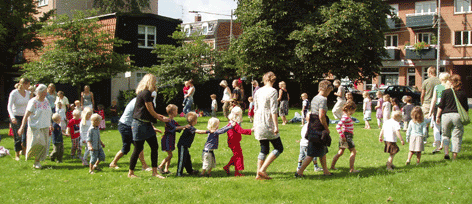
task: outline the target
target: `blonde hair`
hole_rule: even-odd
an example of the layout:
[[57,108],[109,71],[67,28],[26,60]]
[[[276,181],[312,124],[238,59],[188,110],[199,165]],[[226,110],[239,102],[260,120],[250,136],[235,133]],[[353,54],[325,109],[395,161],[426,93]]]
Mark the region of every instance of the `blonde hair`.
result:
[[366,91],[365,90],[362,94],[364,98],[366,98],[370,97],[369,93]]
[[82,112],[77,109],[74,109],[73,113],[72,111],[73,116],[80,116],[81,113]]
[[302,100],[304,98],[308,98],[308,97],[307,93],[302,93],[301,96]]
[[19,89],[20,85],[20,83],[16,83],[14,86],[15,89]]
[[92,121],[101,121],[102,119],[102,118],[99,114],[95,113],[90,117],[91,122]]
[[212,99],[216,99],[216,95],[215,94],[211,94],[210,96]]
[[194,112],[188,112],[185,117],[186,117],[187,121],[189,124],[194,122],[197,121],[198,117],[196,113]]
[[391,117],[393,119],[397,121],[401,121],[402,119],[402,115],[401,111],[393,111]]
[[91,114],[90,115],[94,112],[93,111],[91,108],[87,107],[85,108],[84,109],[81,114],[81,121],[82,125],[86,125],[86,121],[87,115]]
[[282,82],[279,82],[279,86],[282,86],[282,88],[286,88],[286,83],[284,81],[280,81]]
[[59,95],[63,95],[64,97],[64,92],[62,91],[58,91],[57,94]]
[[357,107],[354,101],[350,100],[348,100],[345,104],[342,109],[343,111],[347,111],[356,110]]
[[384,102],[385,101],[386,101],[390,102],[390,98],[391,99],[389,94],[387,94],[383,95]]
[[413,108],[411,112],[411,116],[412,120],[418,123],[422,123],[424,121],[424,117],[423,112],[421,108],[422,107],[417,106]]
[[235,106],[231,111],[231,112],[228,117],[228,119],[233,121],[236,122],[241,123],[242,121],[242,110],[239,106]]
[[443,83],[444,83],[449,80],[450,76],[450,74],[445,72],[444,72],[440,74],[439,77],[440,81]]
[[54,113],[52,116],[52,120],[55,121],[62,119],[61,118],[61,117],[58,113]]
[[334,80],[333,85],[335,86],[339,86],[340,85],[340,81],[341,80],[338,79]]
[[248,101],[251,102],[253,102],[253,97],[248,97]]
[[219,85],[222,86],[223,86],[223,85],[227,87],[228,85],[227,81],[226,80],[222,80]]
[[80,101],[79,100],[75,100],[74,103],[74,104],[79,103],[80,105]]
[[275,74],[271,71],[268,72],[263,75],[263,80],[264,82],[268,81],[272,83],[274,83],[276,79],[276,78]]
[[259,84],[257,80],[254,80],[250,83],[253,85],[254,85],[258,86]]
[[176,110],[178,109],[176,105],[172,104],[170,104],[166,107],[166,111],[169,115],[170,114],[174,111],[178,111]]
[[25,78],[21,78],[18,83],[19,83],[18,89],[25,88],[22,86],[28,83],[32,83],[31,82],[29,79]]
[[383,92],[379,91],[378,92],[377,90],[376,95],[379,95],[381,98],[383,96]]
[[220,122],[218,118],[213,117],[208,120],[208,124],[207,129],[210,130],[217,130]]
[[36,88],[35,90],[35,94],[38,95],[41,93],[43,93],[47,91],[47,86],[43,84],[39,84]]
[[432,66],[430,67],[429,67],[427,71],[429,72],[427,73],[429,73],[433,76],[437,76],[436,68]]
[[319,83],[318,91],[325,91],[332,90],[333,87],[332,86],[331,82],[328,81],[328,80],[324,80],[320,82]]
[[136,89],[136,94],[138,94],[142,91],[144,90],[148,90],[151,91],[155,89],[156,85],[156,77],[152,74],[149,73],[144,76],[139,83]]

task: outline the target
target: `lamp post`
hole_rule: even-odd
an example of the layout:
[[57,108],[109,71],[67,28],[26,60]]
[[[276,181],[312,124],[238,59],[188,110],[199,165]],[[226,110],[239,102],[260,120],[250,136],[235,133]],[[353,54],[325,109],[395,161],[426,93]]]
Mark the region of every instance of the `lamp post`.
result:
[[226,14],[213,13],[209,12],[201,11],[189,11],[189,13],[193,13],[197,14],[201,13],[215,15],[226,16],[230,16],[230,43],[231,43],[233,35],[233,9],[231,9],[231,13],[230,15]]

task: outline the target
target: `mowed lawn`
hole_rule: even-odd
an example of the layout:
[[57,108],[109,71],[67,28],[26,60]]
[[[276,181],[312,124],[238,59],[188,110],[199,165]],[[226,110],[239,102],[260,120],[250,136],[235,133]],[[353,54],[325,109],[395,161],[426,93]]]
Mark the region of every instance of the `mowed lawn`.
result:
[[[472,203],[472,154],[471,125],[466,127],[461,151],[457,161],[443,160],[443,153],[432,155],[432,130],[420,165],[414,165],[416,157],[413,157],[413,165],[405,166],[408,150],[408,143],[403,146],[393,161],[397,168],[393,171],[387,171],[385,165],[388,155],[382,152],[384,145],[378,141],[379,129],[374,121],[372,130],[363,129],[362,113],[358,111],[353,115],[362,121],[354,126],[354,139],[358,153],[355,165],[361,172],[356,174],[349,174],[349,151],[341,157],[337,165],[338,170],[332,171],[335,175],[330,177],[322,176],[322,172],[314,172],[312,164],[306,169],[305,178],[295,178],[294,174],[296,170],[299,151],[300,123],[280,125],[280,132],[284,147],[284,152],[269,168],[267,173],[275,179],[267,181],[254,180],[257,157],[260,151],[259,142],[252,136],[243,136],[242,145],[245,161],[245,177],[226,176],[222,168],[230,159],[232,152],[227,146],[227,135],[221,135],[219,149],[215,151],[217,166],[213,171],[211,178],[189,177],[175,178],[177,151],[175,151],[170,170],[174,173],[163,180],[150,177],[152,173],[140,171],[142,165],[138,162],[136,174],[139,178],[130,180],[127,176],[130,154],[123,157],[119,162],[120,170],[111,169],[107,167],[122,144],[119,131],[109,129],[101,132],[102,139],[105,144],[106,161],[102,164],[103,170],[93,175],[88,174],[88,168],[81,165],[80,160],[70,160],[70,139],[65,138],[65,158],[62,164],[49,161],[43,162],[43,170],[32,169],[33,160],[24,161],[24,157],[18,162],[9,156],[0,158],[0,203],[223,203]],[[190,151],[194,168],[200,170],[202,162],[201,154],[207,135],[197,135]],[[333,140],[327,156],[329,166],[338,149],[339,137],[335,130],[335,125],[331,124],[330,129]],[[7,137],[8,129],[1,129],[0,133],[3,139],[0,144],[13,152],[13,138]],[[201,129],[206,128],[209,117],[200,117],[196,128]],[[149,148],[146,144],[145,151],[146,160],[150,166]],[[252,128],[246,116],[243,123],[243,128]],[[159,164],[167,154],[159,151]],[[186,124],[185,119],[180,117],[175,119],[182,125]],[[227,123],[219,112],[219,117],[222,121],[220,128]],[[298,109],[291,109],[289,120],[293,115]],[[163,131],[163,123],[158,123],[157,127]]]

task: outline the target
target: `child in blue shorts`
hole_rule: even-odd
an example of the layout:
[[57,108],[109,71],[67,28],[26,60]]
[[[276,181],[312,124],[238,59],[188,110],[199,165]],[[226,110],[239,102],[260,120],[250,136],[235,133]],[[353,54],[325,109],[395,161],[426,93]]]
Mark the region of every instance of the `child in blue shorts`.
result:
[[87,138],[86,138],[88,149],[90,152],[91,157],[89,166],[90,166],[89,174],[94,174],[94,170],[100,171],[101,170],[98,166],[101,161],[105,161],[105,155],[103,149],[103,147],[105,147],[104,143],[101,141],[100,134],[99,126],[102,120],[101,116],[97,114],[93,114],[90,119],[92,123],[92,125],[88,131],[87,134]]

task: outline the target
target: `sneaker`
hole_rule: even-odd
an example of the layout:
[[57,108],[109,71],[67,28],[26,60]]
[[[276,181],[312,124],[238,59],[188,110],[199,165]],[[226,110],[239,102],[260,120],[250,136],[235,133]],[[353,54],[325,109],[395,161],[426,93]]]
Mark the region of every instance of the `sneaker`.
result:
[[[152,168],[148,167],[146,168],[142,168],[142,171],[149,171],[147,172],[152,171]],[[115,167],[114,166],[115,170],[117,167],[118,166]],[[118,167],[118,168],[119,168],[120,167]]]
[[33,166],[33,168],[40,169],[42,168],[41,164],[39,162],[35,162]]
[[101,171],[101,168],[95,165],[94,166],[94,170],[99,171]]
[[319,167],[315,166],[314,169],[315,172],[319,172],[324,170],[323,169]]
[[437,149],[436,149],[432,151],[432,154],[437,154],[435,153],[441,152]]

